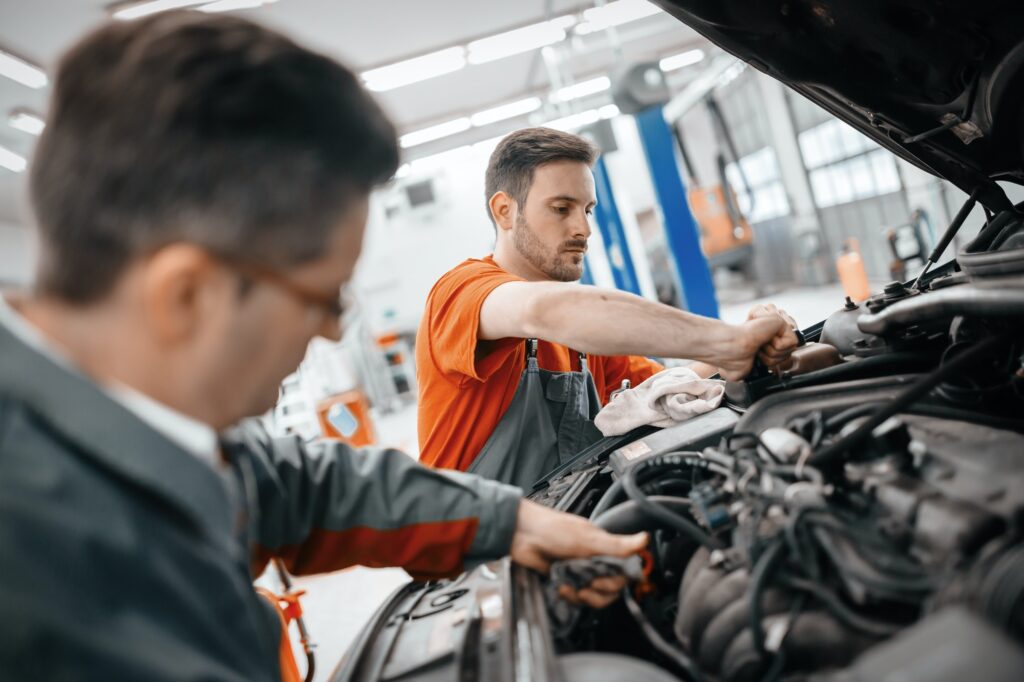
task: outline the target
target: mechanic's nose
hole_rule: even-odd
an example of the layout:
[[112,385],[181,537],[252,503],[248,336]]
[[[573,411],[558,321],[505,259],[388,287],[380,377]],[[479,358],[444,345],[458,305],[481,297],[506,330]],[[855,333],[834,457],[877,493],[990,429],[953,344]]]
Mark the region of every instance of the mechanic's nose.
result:
[[576,226],[574,226],[574,238],[589,239],[592,232],[591,224],[588,216],[585,210],[580,210],[580,217]]

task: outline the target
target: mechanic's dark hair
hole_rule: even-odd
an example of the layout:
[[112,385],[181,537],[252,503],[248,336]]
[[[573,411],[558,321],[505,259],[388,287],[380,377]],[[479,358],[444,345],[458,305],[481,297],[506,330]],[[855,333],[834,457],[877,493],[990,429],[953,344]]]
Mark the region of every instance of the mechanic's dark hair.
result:
[[485,177],[485,200],[487,204],[487,213],[493,223],[489,204],[491,196],[500,191],[504,191],[521,207],[525,204],[532,182],[535,169],[547,163],[558,161],[578,161],[592,167],[599,155],[599,150],[587,140],[577,135],[543,127],[534,127],[513,132],[500,141],[490,157]]
[[112,22],[89,34],[59,61],[46,127],[39,141],[30,177],[31,200],[41,235],[41,260],[37,277],[38,291],[75,303],[89,303],[107,294],[132,259],[173,242],[191,242],[219,256],[279,267],[297,265],[322,255],[331,233],[355,201],[392,176],[399,162],[394,126],[349,70],[277,33],[241,18],[172,11],[133,22]]

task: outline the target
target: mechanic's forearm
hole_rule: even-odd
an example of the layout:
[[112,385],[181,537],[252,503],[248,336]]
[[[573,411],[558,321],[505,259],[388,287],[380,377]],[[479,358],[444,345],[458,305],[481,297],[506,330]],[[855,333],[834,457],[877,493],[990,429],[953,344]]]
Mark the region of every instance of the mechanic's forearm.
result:
[[604,355],[640,355],[691,359],[715,364],[722,356],[733,354],[737,341],[737,329],[721,321],[696,315],[620,291],[566,284],[552,284],[536,292],[529,303],[527,318],[532,335],[591,354]]

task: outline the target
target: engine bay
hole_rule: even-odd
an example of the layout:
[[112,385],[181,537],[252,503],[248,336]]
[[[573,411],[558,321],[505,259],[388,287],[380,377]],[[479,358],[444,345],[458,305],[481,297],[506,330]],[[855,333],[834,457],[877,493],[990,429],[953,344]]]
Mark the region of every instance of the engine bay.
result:
[[613,533],[648,532],[650,539],[640,579],[614,604],[600,611],[573,605],[558,597],[557,582],[504,560],[481,565],[456,579],[407,584],[382,607],[333,679],[371,680],[534,679],[585,682],[808,680],[827,682],[1017,682],[1024,677],[1024,248],[1018,248],[1024,225],[1018,209],[993,216],[960,256],[915,283],[893,283],[860,304],[847,300],[829,318],[801,332],[806,341],[789,364],[774,372],[756,369],[742,382],[728,383],[721,407],[665,428],[644,427],[594,443],[537,483],[527,497],[538,503],[583,516]]
[[[533,499],[581,515],[612,532],[650,532],[649,578],[609,609],[594,612],[551,599],[547,605],[559,654],[612,653],[656,664],[668,677],[691,680],[882,679],[900,669],[903,679],[1024,679],[1024,410],[1024,276],[1007,261],[997,270],[974,271],[951,262],[918,287],[896,283],[859,305],[849,300],[824,322],[806,331],[808,342],[787,371],[755,373],[744,382],[728,385],[726,405],[665,430],[636,432],[602,452],[584,453],[533,491]],[[916,676],[908,661],[934,660],[936,650],[969,645],[962,661]],[[997,632],[970,646],[971,634]]]

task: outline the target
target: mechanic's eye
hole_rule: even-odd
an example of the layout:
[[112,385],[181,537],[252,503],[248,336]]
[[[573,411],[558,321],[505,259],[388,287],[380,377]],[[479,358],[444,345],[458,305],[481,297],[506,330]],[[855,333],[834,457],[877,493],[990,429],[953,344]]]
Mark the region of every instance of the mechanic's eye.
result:
[[569,212],[569,206],[555,206],[554,208],[555,212],[561,215],[567,215]]

